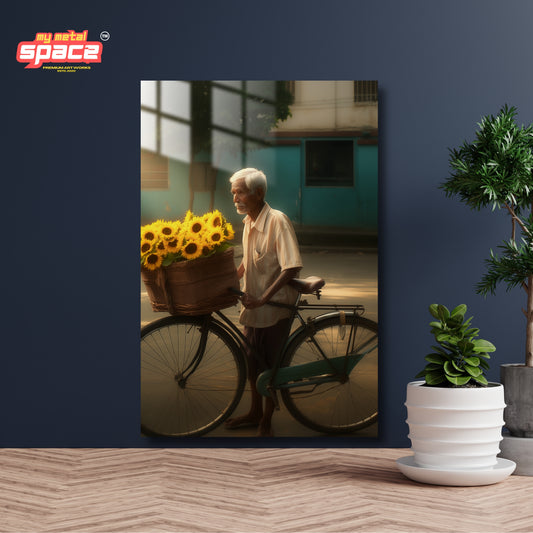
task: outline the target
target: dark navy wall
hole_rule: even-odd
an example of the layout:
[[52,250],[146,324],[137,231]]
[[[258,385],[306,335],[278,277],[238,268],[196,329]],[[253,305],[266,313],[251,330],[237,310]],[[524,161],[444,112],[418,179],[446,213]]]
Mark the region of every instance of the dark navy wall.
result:
[[[10,9],[10,22],[2,32],[2,101],[4,108],[2,156],[2,332],[0,384],[0,445],[6,447],[49,446],[67,447],[184,445],[143,440],[139,435],[138,356],[139,290],[137,228],[140,216],[139,183],[139,80],[148,79],[378,79],[380,90],[380,212],[381,436],[377,443],[342,441],[345,446],[408,446],[403,403],[405,386],[419,369],[429,342],[427,304],[436,301],[451,305],[467,303],[484,335],[498,346],[490,378],[498,379],[498,363],[522,361],[524,320],[519,309],[524,299],[519,291],[482,299],[472,290],[483,271],[488,251],[507,236],[502,214],[471,212],[436,188],[448,174],[447,149],[472,136],[477,120],[506,103],[518,106],[520,121],[533,122],[531,25],[533,5],[529,0],[368,1],[348,0],[196,1],[154,1],[86,2],[20,3]],[[87,72],[68,74],[26,69],[15,61],[16,45],[42,31],[63,31],[88,29],[91,40],[107,29],[112,37],[105,45],[102,64]],[[337,445],[336,441],[300,442],[293,440],[279,443],[288,446]],[[251,443],[203,441],[198,445],[249,445]]]

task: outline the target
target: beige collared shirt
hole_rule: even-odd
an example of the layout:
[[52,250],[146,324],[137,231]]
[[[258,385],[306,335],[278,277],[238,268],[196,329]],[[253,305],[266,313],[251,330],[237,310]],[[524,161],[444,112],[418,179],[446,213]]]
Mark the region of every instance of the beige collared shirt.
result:
[[[266,202],[255,222],[247,215],[244,220],[243,246],[244,283],[243,291],[259,299],[265,291],[278,277],[282,271],[291,268],[303,267],[297,240],[292,224],[286,215],[280,211],[272,209]],[[245,325],[253,327],[266,327],[276,324],[280,319],[290,316],[290,311],[267,305],[252,309],[242,308],[240,322]],[[287,285],[274,294],[271,301],[287,303],[295,303],[297,293],[294,289]]]

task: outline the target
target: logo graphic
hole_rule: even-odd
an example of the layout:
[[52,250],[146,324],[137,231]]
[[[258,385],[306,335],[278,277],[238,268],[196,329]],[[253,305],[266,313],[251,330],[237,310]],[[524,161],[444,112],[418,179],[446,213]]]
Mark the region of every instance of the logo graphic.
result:
[[[94,63],[101,63],[101,57],[103,49],[103,44],[98,41],[87,41],[88,29],[78,33],[73,30],[68,30],[67,32],[54,34],[45,32],[36,34],[34,41],[23,41],[18,44],[16,57],[18,62],[27,64],[26,68],[39,68],[48,63],[59,64],[64,64],[83,63],[87,64]],[[72,69],[72,67],[65,66],[65,70]],[[108,39],[110,34],[105,32]]]

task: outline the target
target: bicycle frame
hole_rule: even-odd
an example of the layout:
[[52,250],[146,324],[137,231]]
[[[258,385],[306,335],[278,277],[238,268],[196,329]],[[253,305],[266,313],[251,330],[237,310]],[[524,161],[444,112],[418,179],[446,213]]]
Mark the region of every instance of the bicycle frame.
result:
[[[276,406],[279,406],[275,391],[284,388],[292,388],[314,386],[322,383],[344,381],[360,360],[376,346],[372,346],[363,352],[352,353],[355,334],[353,322],[350,326],[349,338],[345,355],[333,358],[328,358],[313,335],[313,325],[315,321],[349,311],[358,317],[364,313],[364,305],[309,304],[306,300],[302,300],[299,293],[296,303],[294,305],[280,304],[272,301],[268,304],[290,309],[292,311],[286,341],[276,357],[273,368],[262,372],[257,380],[257,389],[263,395],[272,397]],[[323,360],[289,367],[281,367],[281,362],[287,348],[295,337],[306,331]],[[220,311],[214,313],[224,322],[227,330],[241,346],[250,346],[249,342],[235,324]],[[308,318],[307,322],[300,313],[305,310],[318,311],[331,311]],[[290,331],[296,319],[301,324],[291,335]]]

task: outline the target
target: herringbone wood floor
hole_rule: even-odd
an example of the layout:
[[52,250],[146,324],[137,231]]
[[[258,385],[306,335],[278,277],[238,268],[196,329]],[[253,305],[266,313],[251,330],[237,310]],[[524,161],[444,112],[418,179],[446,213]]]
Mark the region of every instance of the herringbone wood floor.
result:
[[409,454],[409,450],[389,449],[5,449],[0,451],[0,531],[5,532],[231,532],[479,532],[533,532],[533,478],[512,476],[500,484],[473,488],[440,487],[418,484],[407,479],[396,469],[394,459]]

